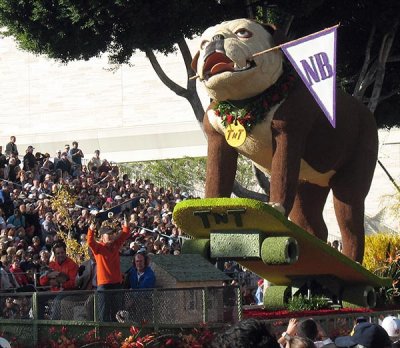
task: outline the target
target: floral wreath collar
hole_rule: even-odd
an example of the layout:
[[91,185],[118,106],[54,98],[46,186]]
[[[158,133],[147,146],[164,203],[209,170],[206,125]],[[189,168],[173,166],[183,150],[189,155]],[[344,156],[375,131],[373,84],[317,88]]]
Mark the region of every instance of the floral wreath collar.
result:
[[230,125],[240,123],[248,133],[253,127],[265,119],[266,116],[272,107],[278,104],[287,97],[294,84],[296,78],[294,73],[285,68],[283,73],[276,83],[267,89],[261,94],[255,97],[241,101],[222,101],[217,103],[214,109],[216,115],[221,118],[222,125],[226,128]]

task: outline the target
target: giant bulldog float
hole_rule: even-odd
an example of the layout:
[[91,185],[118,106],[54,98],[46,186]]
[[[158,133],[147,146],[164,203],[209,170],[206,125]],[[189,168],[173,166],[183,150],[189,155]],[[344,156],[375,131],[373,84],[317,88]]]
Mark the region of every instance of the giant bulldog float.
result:
[[[204,126],[208,139],[208,153],[206,183],[206,197],[229,197],[232,191],[237,165],[238,152],[247,157],[261,170],[270,175],[270,201],[295,223],[319,238],[326,241],[328,232],[322,214],[328,193],[332,189],[335,211],[343,242],[343,253],[356,261],[362,262],[364,250],[364,200],[369,190],[377,158],[378,138],[374,117],[361,103],[338,89],[336,96],[336,128],[332,127],[304,84],[289,73],[279,49],[253,58],[253,54],[275,46],[273,27],[261,25],[251,20],[239,19],[222,23],[207,29],[202,36],[199,51],[194,58],[192,64],[212,100],[204,119]],[[241,130],[231,131],[233,125],[244,126]],[[236,134],[232,145],[231,134]],[[244,128],[247,136],[241,136]]]

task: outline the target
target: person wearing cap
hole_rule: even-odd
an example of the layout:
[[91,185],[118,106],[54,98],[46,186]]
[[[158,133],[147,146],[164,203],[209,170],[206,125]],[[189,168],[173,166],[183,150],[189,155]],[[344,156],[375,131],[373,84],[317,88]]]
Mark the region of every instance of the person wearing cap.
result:
[[390,338],[393,343],[393,346],[400,347],[400,320],[396,317],[391,315],[384,318],[381,325],[386,331],[388,334]]
[[97,267],[97,289],[99,296],[99,321],[116,321],[116,314],[121,307],[122,301],[118,293],[107,291],[112,290],[122,289],[122,275],[120,267],[120,251],[125,241],[130,235],[129,225],[125,216],[122,232],[116,236],[117,226],[111,221],[107,220],[103,222],[99,230],[100,240],[96,242],[95,237],[96,225],[92,222],[88,230],[87,239],[88,245],[93,252]]
[[9,341],[2,337],[0,337],[0,347],[3,348],[11,348],[11,346],[9,342]]
[[34,154],[33,153],[34,147],[29,145],[23,158],[23,169],[26,171],[34,171],[35,169],[36,162],[36,158]]
[[392,343],[387,332],[386,332],[384,328],[377,324],[366,322],[357,324],[354,328],[354,332],[353,335],[337,337],[334,342],[337,347],[355,347],[358,345],[362,346],[366,348],[392,348]]

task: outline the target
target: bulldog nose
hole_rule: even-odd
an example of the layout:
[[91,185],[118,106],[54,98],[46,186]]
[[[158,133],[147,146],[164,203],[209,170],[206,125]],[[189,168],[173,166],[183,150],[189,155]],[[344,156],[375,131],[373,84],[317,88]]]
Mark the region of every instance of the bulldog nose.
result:
[[218,34],[214,36],[213,36],[211,40],[211,41],[224,40],[224,36],[222,34]]
[[205,50],[205,54],[204,59],[205,60],[212,54],[216,52],[218,52],[224,54],[225,54],[224,43],[224,36],[221,34],[217,34],[212,37],[210,42],[207,46]]

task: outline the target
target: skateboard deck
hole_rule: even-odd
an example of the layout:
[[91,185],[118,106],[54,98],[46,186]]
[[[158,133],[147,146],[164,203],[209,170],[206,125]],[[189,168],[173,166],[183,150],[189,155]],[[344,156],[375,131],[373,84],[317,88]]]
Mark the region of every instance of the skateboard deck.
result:
[[[391,279],[377,276],[326,243],[312,235],[290,221],[283,215],[272,207],[262,202],[250,199],[234,198],[211,198],[207,199],[186,200],[178,203],[174,209],[173,217],[176,224],[186,233],[197,239],[210,241],[211,258],[230,259],[238,261],[241,265],[274,284],[284,286],[291,286],[313,280],[326,279],[333,279],[333,284],[339,284],[341,289],[363,285],[375,288],[390,287]],[[279,256],[286,244],[286,257]],[[330,286],[329,281],[323,281],[322,286]]]
[[139,205],[144,198],[140,196],[141,197],[137,197],[128,200],[111,208],[104,211],[100,212],[95,215],[95,218],[97,222],[101,222],[108,219],[108,215],[111,213],[114,215],[120,214],[126,212],[128,212],[134,208]]

